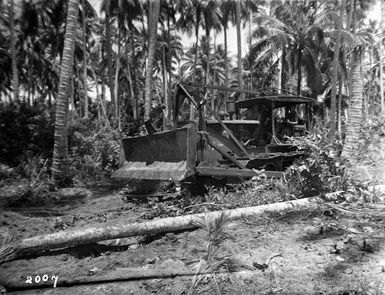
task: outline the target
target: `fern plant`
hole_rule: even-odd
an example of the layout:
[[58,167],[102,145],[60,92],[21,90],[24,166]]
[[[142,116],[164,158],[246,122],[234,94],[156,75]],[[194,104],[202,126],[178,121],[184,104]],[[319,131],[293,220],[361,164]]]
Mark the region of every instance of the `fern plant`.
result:
[[219,215],[212,217],[207,214],[202,217],[197,219],[194,224],[204,230],[207,234],[208,239],[207,244],[207,259],[210,264],[213,255],[220,246],[222,242],[228,239],[234,239],[234,237],[225,231],[232,225],[231,219],[228,214],[223,211]]
[[[215,287],[216,294],[221,294],[215,273],[218,272],[222,265],[229,266],[232,260],[227,257],[218,257],[215,255],[221,244],[228,239],[234,239],[234,237],[225,231],[232,225],[232,223],[229,215],[222,211],[220,214],[213,217],[207,214],[202,217],[195,220],[194,224],[203,230],[207,233],[207,256],[205,259],[201,258],[197,267],[196,274],[193,278],[192,284],[187,294],[192,294],[193,290],[201,280],[212,278],[212,282]],[[208,272],[211,275],[207,275]],[[211,286],[207,287],[211,289]]]

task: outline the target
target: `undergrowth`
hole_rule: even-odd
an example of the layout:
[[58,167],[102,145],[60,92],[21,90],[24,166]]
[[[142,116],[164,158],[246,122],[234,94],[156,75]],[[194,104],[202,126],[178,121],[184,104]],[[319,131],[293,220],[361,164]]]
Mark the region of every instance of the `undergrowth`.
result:
[[[20,178],[27,180],[33,188],[41,184],[49,182],[51,159],[53,151],[54,135],[54,119],[44,106],[32,106],[22,103],[16,104],[0,105],[0,162],[2,166],[0,170],[0,181],[14,181]],[[70,168],[75,184],[83,184],[90,181],[94,181],[109,175],[118,168],[120,151],[119,142],[119,134],[117,130],[105,124],[96,118],[90,119],[82,119],[75,116],[69,121],[68,132],[69,156]],[[133,122],[133,131],[128,130],[127,132],[134,132],[137,127],[138,122]]]
[[92,121],[85,119],[78,119],[71,124],[69,128],[69,155],[71,172],[75,183],[86,183],[90,181],[100,180],[101,178],[110,176],[110,174],[118,168],[120,152],[119,139],[119,135],[118,131],[113,129],[97,120]]
[[284,180],[286,185],[299,197],[310,197],[319,195],[323,195],[330,192],[345,190],[351,185],[350,180],[348,177],[347,170],[349,163],[340,156],[340,152],[342,148],[341,144],[339,140],[332,142],[328,139],[328,130],[315,130],[306,136],[301,138],[292,138],[291,143],[297,145],[299,150],[304,152],[304,156],[296,161],[285,173]]
[[[147,219],[152,219],[158,217],[172,217],[182,215],[206,212],[238,208],[243,207],[255,206],[296,199],[297,197],[284,182],[283,180],[273,179],[267,179],[261,170],[258,174],[250,180],[245,180],[238,183],[227,184],[221,187],[213,186],[206,186],[206,193],[197,195],[192,194],[187,191],[182,191],[182,193],[176,197],[171,197],[161,202],[157,200],[149,198],[149,200],[142,200],[150,210],[141,217]],[[124,188],[121,193],[124,197],[127,193]],[[135,202],[133,195],[131,195],[131,201]],[[170,192],[165,190],[164,193],[167,194]]]
[[383,164],[385,161],[385,151],[384,147],[385,143],[385,116],[381,117],[382,118],[375,117],[371,119],[364,122],[361,128],[360,139],[358,145],[358,162],[367,165],[375,165],[382,162]]
[[43,158],[51,157],[53,148],[54,136],[53,132],[54,128],[53,122],[49,112],[45,108],[37,106],[29,106],[23,103],[18,104],[0,105],[0,163],[15,167],[24,161],[28,161],[28,157],[32,157],[39,156]]

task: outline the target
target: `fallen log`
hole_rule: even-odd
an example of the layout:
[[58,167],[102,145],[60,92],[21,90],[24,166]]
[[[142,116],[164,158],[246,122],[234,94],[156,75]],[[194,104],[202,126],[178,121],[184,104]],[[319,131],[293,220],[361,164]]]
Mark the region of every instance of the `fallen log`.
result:
[[[32,283],[29,283],[29,276],[15,276],[13,273],[6,276],[2,273],[0,276],[1,283],[5,286],[8,291],[23,290],[43,288],[69,287],[73,286],[91,284],[97,284],[113,282],[158,279],[193,276],[197,274],[197,271],[187,268],[183,262],[179,260],[169,259],[158,265],[147,265],[143,267],[137,267],[117,268],[113,270],[105,271],[99,270],[94,274],[85,275],[79,276],[71,274],[57,274],[57,280],[53,281],[50,276],[46,281],[40,280],[38,284],[33,277]],[[212,274],[212,269],[206,268],[199,272],[199,274]],[[243,270],[243,268],[234,270],[233,272]]]
[[281,212],[290,209],[299,210],[297,209],[318,208],[322,203],[322,199],[317,197],[309,198],[270,204],[252,207],[241,208],[222,211],[218,211],[158,219],[145,222],[128,224],[119,224],[110,226],[100,227],[83,228],[74,230],[69,230],[23,239],[20,243],[4,245],[0,251],[0,264],[23,257],[30,255],[35,255],[44,251],[61,249],[72,247],[83,244],[88,244],[106,240],[142,235],[146,235],[164,233],[191,229],[197,227],[195,221],[208,215],[209,219],[219,217],[224,212],[230,220],[238,219],[248,216],[257,216],[266,213]]
[[[142,281],[156,279],[179,278],[186,278],[201,275],[213,275],[213,271],[207,267],[199,271],[184,268],[170,269],[163,270],[158,267],[152,270],[153,265],[137,268],[118,268],[105,273],[86,276],[57,276],[54,282],[51,277],[46,281],[40,281],[39,283],[35,283],[35,279],[34,277],[32,283],[27,283],[29,277],[25,276],[21,277],[13,277],[9,276],[1,281],[0,290],[2,285],[4,289],[4,292],[23,291],[31,290],[35,289],[56,288],[60,289],[55,294],[61,294],[60,288],[64,288],[88,285],[97,285],[110,283],[134,281]],[[258,268],[246,265],[238,268],[227,270],[222,269],[214,272],[217,274],[236,274],[240,277],[244,276],[249,277],[256,271],[258,271]]]

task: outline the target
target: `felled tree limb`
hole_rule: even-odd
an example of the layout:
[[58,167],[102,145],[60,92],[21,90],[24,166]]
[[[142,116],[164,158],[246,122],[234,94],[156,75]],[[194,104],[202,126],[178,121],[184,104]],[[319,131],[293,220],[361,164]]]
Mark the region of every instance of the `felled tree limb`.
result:
[[[56,287],[66,287],[79,285],[104,283],[121,281],[138,280],[170,278],[184,276],[192,276],[196,275],[196,271],[188,269],[182,261],[169,259],[158,265],[148,265],[141,267],[116,268],[107,272],[99,270],[94,274],[77,276],[72,274],[57,274],[58,278]],[[50,277],[46,282],[42,281],[37,284],[30,284],[26,283],[26,276],[21,278],[12,274],[6,276],[2,274],[0,276],[1,282],[9,291],[14,290],[25,290],[35,288],[52,288],[53,282]],[[202,274],[211,274],[213,270],[206,268],[199,273]]]
[[[83,244],[95,243],[100,241],[134,236],[156,234],[190,229],[198,227],[193,222],[203,217],[207,214],[209,218],[214,218],[221,215],[223,211],[215,211],[213,212],[187,215],[153,220],[139,223],[125,224],[119,224],[110,226],[85,228],[62,231],[50,234],[27,238],[16,244],[6,245],[0,250],[0,264],[9,261],[14,260],[27,255],[37,254],[43,251],[60,249],[72,247]],[[257,216],[265,213],[280,212],[290,209],[298,209],[315,208],[319,207],[322,202],[321,198],[315,197],[258,206],[234,209],[224,211],[229,219],[237,219],[248,216]]]

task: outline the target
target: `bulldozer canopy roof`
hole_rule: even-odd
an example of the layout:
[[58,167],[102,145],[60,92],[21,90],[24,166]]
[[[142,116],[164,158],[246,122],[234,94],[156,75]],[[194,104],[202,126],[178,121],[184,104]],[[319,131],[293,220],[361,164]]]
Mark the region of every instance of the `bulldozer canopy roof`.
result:
[[313,101],[313,99],[306,97],[299,96],[281,95],[276,95],[272,96],[263,96],[257,97],[250,99],[245,100],[236,102],[235,104],[236,108],[249,108],[255,105],[260,105],[265,104],[270,105],[274,102],[274,108],[287,107],[293,105],[301,104],[306,103],[306,104],[314,102]]

